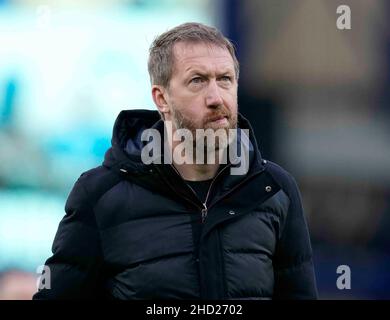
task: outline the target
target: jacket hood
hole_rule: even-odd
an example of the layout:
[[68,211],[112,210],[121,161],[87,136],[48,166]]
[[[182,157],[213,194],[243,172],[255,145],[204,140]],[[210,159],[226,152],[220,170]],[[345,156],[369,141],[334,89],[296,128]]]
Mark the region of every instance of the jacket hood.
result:
[[[112,145],[106,152],[103,165],[109,168],[125,169],[127,171],[138,171],[136,172],[148,171],[150,166],[142,162],[141,155],[142,148],[148,143],[141,140],[141,136],[144,130],[152,128],[158,130],[163,138],[164,134],[164,123],[157,111],[139,109],[137,110],[124,110],[120,112],[115,122],[111,141]],[[249,155],[250,170],[259,168],[263,165],[260,152],[251,126],[248,120],[238,112],[238,127],[241,129],[249,129],[249,137],[248,141]],[[238,136],[238,144],[240,141],[240,133]]]

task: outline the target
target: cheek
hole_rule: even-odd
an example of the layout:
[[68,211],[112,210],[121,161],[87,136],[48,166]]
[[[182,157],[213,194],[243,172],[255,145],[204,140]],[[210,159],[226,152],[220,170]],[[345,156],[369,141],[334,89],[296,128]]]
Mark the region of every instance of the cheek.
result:
[[204,110],[205,110],[205,103],[203,98],[199,96],[196,97],[193,97],[183,100],[182,107],[183,112],[192,117],[195,119],[199,118]]
[[174,107],[181,115],[183,117],[197,124],[201,124],[202,120],[202,108],[198,99],[180,99],[180,100],[176,100],[174,103]]
[[237,110],[237,105],[238,107],[237,100],[237,93],[230,93],[226,95],[225,102],[225,106],[230,109],[229,110],[233,111],[233,112]]

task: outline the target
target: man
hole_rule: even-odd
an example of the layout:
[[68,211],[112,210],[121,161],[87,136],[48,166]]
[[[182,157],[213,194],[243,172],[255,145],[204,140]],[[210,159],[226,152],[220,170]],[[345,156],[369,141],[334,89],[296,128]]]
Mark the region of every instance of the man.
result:
[[[91,298],[145,299],[313,299],[317,297],[310,240],[298,189],[293,177],[276,164],[262,159],[250,123],[237,112],[237,94],[239,67],[232,44],[217,29],[196,23],[186,23],[159,36],[150,47],[149,69],[152,85],[152,97],[159,111],[135,110],[121,112],[114,126],[112,147],[107,151],[103,165],[81,175],[70,194],[66,206],[66,214],[61,222],[53,244],[53,256],[47,260],[46,265],[50,271],[50,289],[43,289],[35,294],[34,299]],[[203,136],[197,137],[201,128],[221,133],[220,139],[211,142]],[[180,145],[187,133],[194,138],[183,149]],[[204,158],[211,159],[214,151],[214,161],[198,161],[195,156],[203,153]],[[145,149],[153,140],[160,149]],[[151,134],[158,132],[162,138],[161,142],[155,137],[150,140]],[[194,146],[196,151],[186,153],[188,145]],[[231,155],[237,144],[241,151]],[[233,172],[244,163],[244,170]],[[186,134],[176,137],[180,130]],[[228,136],[234,129],[237,135]]]

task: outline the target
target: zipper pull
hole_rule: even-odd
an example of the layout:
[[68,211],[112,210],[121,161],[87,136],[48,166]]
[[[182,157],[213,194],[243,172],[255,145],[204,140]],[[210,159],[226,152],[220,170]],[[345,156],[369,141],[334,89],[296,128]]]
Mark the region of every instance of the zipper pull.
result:
[[208,210],[206,205],[204,202],[203,205],[204,207],[201,212],[202,216],[202,223],[204,223],[207,216],[207,210]]

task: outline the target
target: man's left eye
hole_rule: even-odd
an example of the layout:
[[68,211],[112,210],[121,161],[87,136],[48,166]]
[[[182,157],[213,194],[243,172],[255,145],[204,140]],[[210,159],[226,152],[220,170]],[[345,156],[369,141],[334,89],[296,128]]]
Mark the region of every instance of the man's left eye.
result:
[[231,77],[229,76],[222,76],[220,79],[220,80],[225,81],[231,81]]

